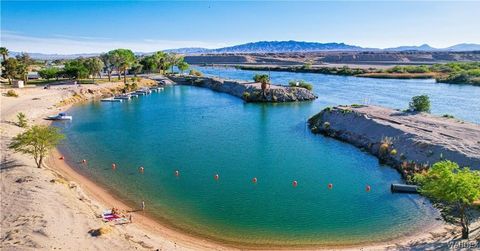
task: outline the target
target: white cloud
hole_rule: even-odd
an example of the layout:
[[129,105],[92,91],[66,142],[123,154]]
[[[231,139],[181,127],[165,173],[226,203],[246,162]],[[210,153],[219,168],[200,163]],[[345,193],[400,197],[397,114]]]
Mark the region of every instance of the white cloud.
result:
[[230,44],[223,43],[195,41],[182,41],[166,40],[144,39],[137,41],[122,41],[99,37],[74,37],[62,35],[56,35],[52,37],[33,37],[9,31],[1,31],[1,45],[6,47],[11,51],[22,51],[34,53],[63,54],[90,53],[95,53],[104,52],[118,48],[127,48],[137,52],[151,52],[159,50],[179,48],[189,47],[218,48],[228,46]]

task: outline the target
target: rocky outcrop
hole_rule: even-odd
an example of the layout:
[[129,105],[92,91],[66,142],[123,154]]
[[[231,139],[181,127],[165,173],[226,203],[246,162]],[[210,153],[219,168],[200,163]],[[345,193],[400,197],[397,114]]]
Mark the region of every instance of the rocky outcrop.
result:
[[174,75],[168,77],[176,84],[197,86],[211,89],[220,92],[224,92],[243,99],[247,102],[283,102],[306,101],[313,100],[317,98],[312,92],[304,88],[298,87],[289,87],[276,85],[272,85],[263,93],[261,88],[261,84],[234,80],[228,80],[212,77],[185,76],[183,75]]
[[157,84],[164,86],[173,85],[176,83],[174,82],[167,77],[163,75],[159,74],[148,74],[144,76],[147,77],[149,79],[153,80],[157,82]]
[[376,106],[368,106],[354,105],[352,106],[340,106],[326,109],[309,119],[309,125],[313,133],[319,133],[345,141],[365,150],[376,156],[383,162],[396,167],[405,178],[416,172],[426,169],[432,164],[441,160],[450,160],[456,162],[461,166],[468,166],[472,169],[480,170],[480,126],[478,125],[450,118],[438,117],[424,113],[407,113]]

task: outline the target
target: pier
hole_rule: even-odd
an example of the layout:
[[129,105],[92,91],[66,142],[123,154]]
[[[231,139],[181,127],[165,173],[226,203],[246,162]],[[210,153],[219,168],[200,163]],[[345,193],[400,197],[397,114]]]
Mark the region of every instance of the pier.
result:
[[395,184],[391,184],[391,192],[394,193],[419,193],[418,188],[418,187],[419,186],[415,185],[399,184],[393,183]]

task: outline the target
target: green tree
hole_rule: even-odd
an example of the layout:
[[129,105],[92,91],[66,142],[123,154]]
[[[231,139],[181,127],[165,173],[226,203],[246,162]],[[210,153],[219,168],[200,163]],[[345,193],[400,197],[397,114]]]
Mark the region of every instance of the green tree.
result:
[[473,171],[468,168],[460,168],[457,163],[449,161],[442,161],[434,164],[428,172],[415,175],[415,181],[419,183],[420,187],[420,193],[432,199],[446,203],[455,207],[458,212],[462,229],[462,238],[467,239],[469,236],[469,225],[470,221],[468,211],[474,201],[480,199],[480,171]]
[[18,69],[18,73],[23,79],[25,84],[29,83],[28,82],[28,73],[30,70],[31,65],[35,62],[33,61],[28,53],[22,53],[16,56],[16,57],[18,61],[20,64]]
[[59,69],[54,67],[50,67],[42,69],[39,71],[38,72],[41,78],[49,80],[49,79],[56,78],[58,77]]
[[23,128],[27,127],[27,122],[26,115],[23,113],[21,112],[17,114],[17,118],[18,120],[17,125]]
[[181,73],[183,73],[185,71],[189,69],[189,67],[190,67],[188,63],[187,63],[183,60],[179,62],[178,61],[177,66]]
[[411,110],[418,112],[430,112],[430,101],[428,96],[426,95],[421,95],[419,96],[414,96],[409,104],[410,111]]
[[262,94],[265,98],[265,92],[267,88],[267,84],[268,86],[270,83],[270,77],[266,74],[256,74],[253,79],[256,83],[257,82],[261,83]]
[[167,55],[167,59],[168,65],[171,69],[171,73],[175,72],[174,71],[174,66],[178,66],[177,67],[181,64],[184,63],[184,57],[174,53],[168,53]]
[[112,55],[113,64],[114,64],[119,74],[119,78],[120,80],[120,75],[123,71],[124,78],[124,82],[126,85],[126,75],[127,71],[135,62],[135,56],[133,52],[131,50],[127,49],[118,49],[108,52],[108,53]]
[[9,148],[21,153],[30,155],[33,157],[38,168],[41,168],[44,159],[47,155],[50,150],[57,146],[60,141],[64,138],[64,135],[60,133],[58,129],[54,127],[48,126],[35,125],[26,131],[18,135],[13,138]]
[[20,64],[17,59],[13,58],[7,58],[6,61],[5,61],[2,63],[4,68],[2,72],[2,76],[8,79],[10,86],[12,83],[12,79],[14,79],[18,77],[19,76],[19,72]]
[[136,62],[131,66],[131,70],[133,73],[135,78],[138,74],[142,72],[143,67],[142,63],[141,65],[138,61],[134,61]]
[[155,55],[152,55],[144,57],[138,62],[142,65],[142,69],[147,72],[150,73],[155,72],[159,69],[157,59],[156,61]]
[[92,76],[93,82],[94,84],[95,82],[95,77],[96,75],[100,75],[101,70],[104,68],[104,64],[102,60],[100,58],[96,57],[92,57],[85,60],[84,64],[90,76]]
[[107,73],[109,82],[111,81],[111,77],[112,73],[115,68],[115,66],[114,61],[115,61],[113,53],[109,52],[108,53],[104,53],[100,55],[100,59],[101,59],[104,65],[105,69]]
[[170,63],[171,59],[169,57],[167,53],[161,51],[157,51],[153,56],[156,63],[157,68],[158,66],[158,71],[162,73],[163,74],[165,74],[165,71],[170,67]]
[[88,78],[89,72],[85,65],[85,59],[79,58],[70,61],[66,63],[64,68],[63,73],[66,77],[70,78],[81,79]]
[[5,62],[7,57],[8,57],[9,53],[8,49],[5,47],[0,47],[0,53],[2,57],[2,62]]

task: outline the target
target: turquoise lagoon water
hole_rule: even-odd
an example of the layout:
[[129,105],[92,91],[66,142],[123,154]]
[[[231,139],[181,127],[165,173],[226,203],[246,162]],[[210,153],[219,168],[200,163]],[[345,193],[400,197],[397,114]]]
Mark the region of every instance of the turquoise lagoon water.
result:
[[[374,102],[392,107],[404,107],[412,88],[418,91],[438,95],[432,96],[434,113],[447,113],[473,121],[479,121],[480,116],[477,103],[459,101],[479,94],[479,87],[438,85],[422,81],[401,81],[347,78],[331,76],[272,72],[272,79],[280,81],[291,77],[307,79],[319,77],[319,81],[314,83],[319,99],[313,102],[284,104],[247,104],[229,95],[191,86],[168,87],[164,91],[122,103],[103,103],[95,102],[74,106],[69,112],[75,117],[72,123],[58,124],[68,136],[61,148],[68,160],[78,171],[102,184],[112,192],[135,206],[145,201],[148,213],[172,226],[194,234],[221,241],[249,245],[293,245],[350,244],[390,239],[421,228],[434,221],[437,213],[424,198],[416,195],[391,194],[388,186],[393,182],[401,182],[401,176],[391,168],[379,165],[377,159],[345,143],[309,133],[305,120],[327,105],[357,103],[366,95]],[[201,68],[204,72],[233,78],[248,79],[253,75],[249,72],[226,69]],[[82,159],[88,159],[88,166],[76,164]],[[144,175],[137,172],[139,165],[145,168]],[[373,188],[369,193],[364,190],[367,184]],[[116,163],[117,169],[112,172],[111,163]],[[298,181],[298,187],[292,187],[293,179]],[[254,176],[259,180],[255,185],[251,180]],[[333,183],[333,189],[326,188],[329,183]],[[215,181],[214,174],[219,174],[219,180]],[[396,99],[398,89],[403,89]],[[181,176],[174,176],[177,169]],[[396,87],[400,83],[404,88]]]

